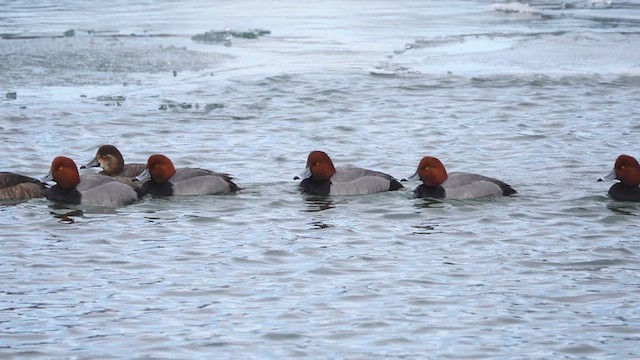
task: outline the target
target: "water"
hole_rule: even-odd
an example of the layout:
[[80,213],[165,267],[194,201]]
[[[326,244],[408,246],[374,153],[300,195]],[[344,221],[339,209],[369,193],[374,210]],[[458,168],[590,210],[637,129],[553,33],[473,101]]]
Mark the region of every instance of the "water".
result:
[[[194,166],[232,173],[243,190],[236,195],[163,199],[147,198],[136,204],[115,209],[70,207],[41,200],[0,205],[0,280],[0,353],[3,358],[351,358],[637,358],[640,354],[638,205],[614,202],[605,196],[610,184],[594,181],[610,171],[618,154],[638,155],[640,2],[535,1],[528,6],[487,1],[374,1],[309,2],[281,1],[156,2],[0,1],[0,95],[16,91],[16,99],[0,97],[1,170],[44,176],[53,157],[66,154],[81,164],[91,159],[100,144],[115,143],[129,162],[144,162],[151,153],[165,153],[180,166]],[[517,198],[442,203],[411,198],[416,183],[406,183],[407,191],[323,200],[300,195],[292,178],[302,171],[309,150],[325,149],[338,165],[351,164],[382,170],[400,178],[411,175],[423,155],[439,156],[450,171],[469,171],[500,178],[520,191]],[[256,39],[230,38],[230,45],[195,43],[191,36],[224,29],[272,31]],[[62,36],[74,28],[75,37]]]

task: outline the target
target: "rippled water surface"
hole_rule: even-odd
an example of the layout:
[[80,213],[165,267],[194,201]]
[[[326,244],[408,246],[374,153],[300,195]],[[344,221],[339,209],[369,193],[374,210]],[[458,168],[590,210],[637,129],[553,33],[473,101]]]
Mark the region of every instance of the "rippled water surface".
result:
[[[91,159],[100,144],[117,144],[128,162],[144,162],[152,153],[165,153],[179,166],[199,167],[232,173],[243,190],[235,195],[146,199],[121,208],[72,207],[43,200],[0,204],[0,354],[2,358],[355,358],[636,358],[640,356],[640,283],[639,204],[614,202],[605,195],[610,184],[595,181],[610,171],[619,153],[640,156],[640,1],[539,1],[522,4],[485,1],[215,1],[136,1],[86,2],[70,1],[1,1],[0,28],[0,169],[38,177],[47,174],[52,157],[66,155],[83,164]],[[325,149],[338,165],[351,164],[384,171],[402,179],[411,175],[422,155],[438,156],[450,171],[470,171],[502,179],[519,191],[515,198],[435,202],[412,198],[413,181],[402,191],[354,197],[317,198],[300,195],[293,177],[303,170],[309,150]],[[190,39],[211,30],[222,33],[225,41],[209,43]],[[256,29],[270,32],[254,39],[229,34]]]

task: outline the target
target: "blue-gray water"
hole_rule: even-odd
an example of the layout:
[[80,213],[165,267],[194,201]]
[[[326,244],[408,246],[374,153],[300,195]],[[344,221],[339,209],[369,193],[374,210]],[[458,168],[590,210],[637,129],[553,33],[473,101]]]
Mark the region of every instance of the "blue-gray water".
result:
[[[0,170],[44,176],[53,157],[64,154],[84,164],[102,143],[117,144],[128,162],[144,162],[151,153],[165,153],[177,164],[232,173],[243,190],[237,195],[151,199],[116,209],[66,207],[40,200],[0,205],[0,358],[226,358],[245,359],[322,358],[364,359],[381,358],[636,358],[640,356],[640,205],[613,202],[605,195],[611,184],[595,181],[610,171],[618,154],[640,155],[640,1],[534,1],[527,6],[486,1],[154,1],[2,1],[0,17]],[[338,165],[352,164],[384,171],[400,178],[411,175],[423,155],[438,156],[451,171],[469,171],[500,178],[519,190],[519,197],[459,202],[430,202],[412,197],[413,182],[404,191],[320,200],[300,195],[292,178],[303,170],[309,150],[325,149]],[[234,38],[215,44],[191,41],[194,35],[227,30],[269,29],[270,33],[256,39]],[[62,37],[73,28],[76,36]]]

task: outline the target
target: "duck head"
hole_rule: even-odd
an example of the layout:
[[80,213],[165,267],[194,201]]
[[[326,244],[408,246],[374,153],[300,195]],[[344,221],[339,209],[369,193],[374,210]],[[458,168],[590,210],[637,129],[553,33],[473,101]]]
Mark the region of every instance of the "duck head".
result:
[[111,145],[102,145],[98,150],[94,159],[90,162],[86,164],[81,166],[81,169],[93,167],[102,167],[104,175],[114,175],[119,173],[123,170],[124,166],[124,161],[123,157],[121,153],[115,146]]
[[162,183],[167,181],[177,172],[171,160],[167,157],[160,154],[156,154],[149,157],[147,163],[146,169],[142,173],[133,179],[140,181],[145,181],[149,179],[153,181],[158,183]]
[[440,186],[443,182],[447,180],[448,176],[447,172],[444,166],[440,160],[434,157],[426,156],[421,159],[416,171],[412,176],[407,179],[412,180],[416,180],[420,179],[426,186],[432,187],[436,187]]
[[330,157],[325,152],[316,150],[309,153],[307,160],[306,167],[303,173],[298,176],[294,177],[294,180],[300,179],[303,180],[307,178],[317,181],[325,181],[330,179],[336,172],[335,168]]
[[49,174],[39,180],[44,183],[48,181],[55,181],[60,188],[67,189],[74,189],[80,182],[80,177],[77,166],[73,160],[67,157],[59,156],[52,161]]

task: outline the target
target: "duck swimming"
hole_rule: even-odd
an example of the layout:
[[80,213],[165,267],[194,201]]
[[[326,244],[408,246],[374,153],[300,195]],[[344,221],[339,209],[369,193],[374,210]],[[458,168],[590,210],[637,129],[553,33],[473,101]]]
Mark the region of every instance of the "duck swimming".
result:
[[444,166],[440,160],[434,157],[426,156],[421,159],[416,171],[408,180],[415,180],[420,179],[423,183],[414,190],[414,196],[420,198],[472,199],[493,196],[506,196],[513,195],[517,193],[511,186],[499,180],[476,174],[460,172],[453,172],[448,174]]
[[59,201],[73,204],[77,204],[101,206],[116,206],[128,204],[134,202],[144,195],[143,191],[136,191],[135,189],[112,178],[107,176],[92,174],[80,176],[76,165],[74,161],[67,157],[59,156],[52,161],[50,171],[48,175],[41,179],[42,182],[53,181],[57,183],[47,191],[47,198],[54,201]]
[[130,163],[125,165],[124,159],[120,151],[113,145],[102,145],[98,149],[94,158],[88,163],[81,166],[81,169],[95,167],[102,167],[100,174],[116,177],[126,177],[130,178],[138,175],[146,168],[146,164],[138,163]]
[[0,172],[0,200],[25,200],[33,198],[41,198],[46,196],[47,189],[43,183],[34,178],[10,172]]
[[299,187],[303,192],[312,195],[326,196],[333,195],[337,196],[344,195],[359,195],[398,190],[404,187],[394,178],[385,173],[357,167],[335,167],[331,159],[325,152],[316,150],[309,154],[304,172],[299,176],[294,177],[294,180],[301,179]]
[[624,154],[617,157],[613,170],[609,174],[597,181],[612,180],[618,179],[620,182],[615,184],[609,189],[608,194],[612,199],[620,201],[625,201],[640,202],[640,165],[634,157]]
[[164,196],[189,195],[209,195],[231,193],[241,190],[232,180],[230,175],[197,168],[184,168],[176,169],[169,158],[160,154],[156,154],[149,157],[145,170],[134,179],[140,181],[147,181],[142,188],[150,194]]

